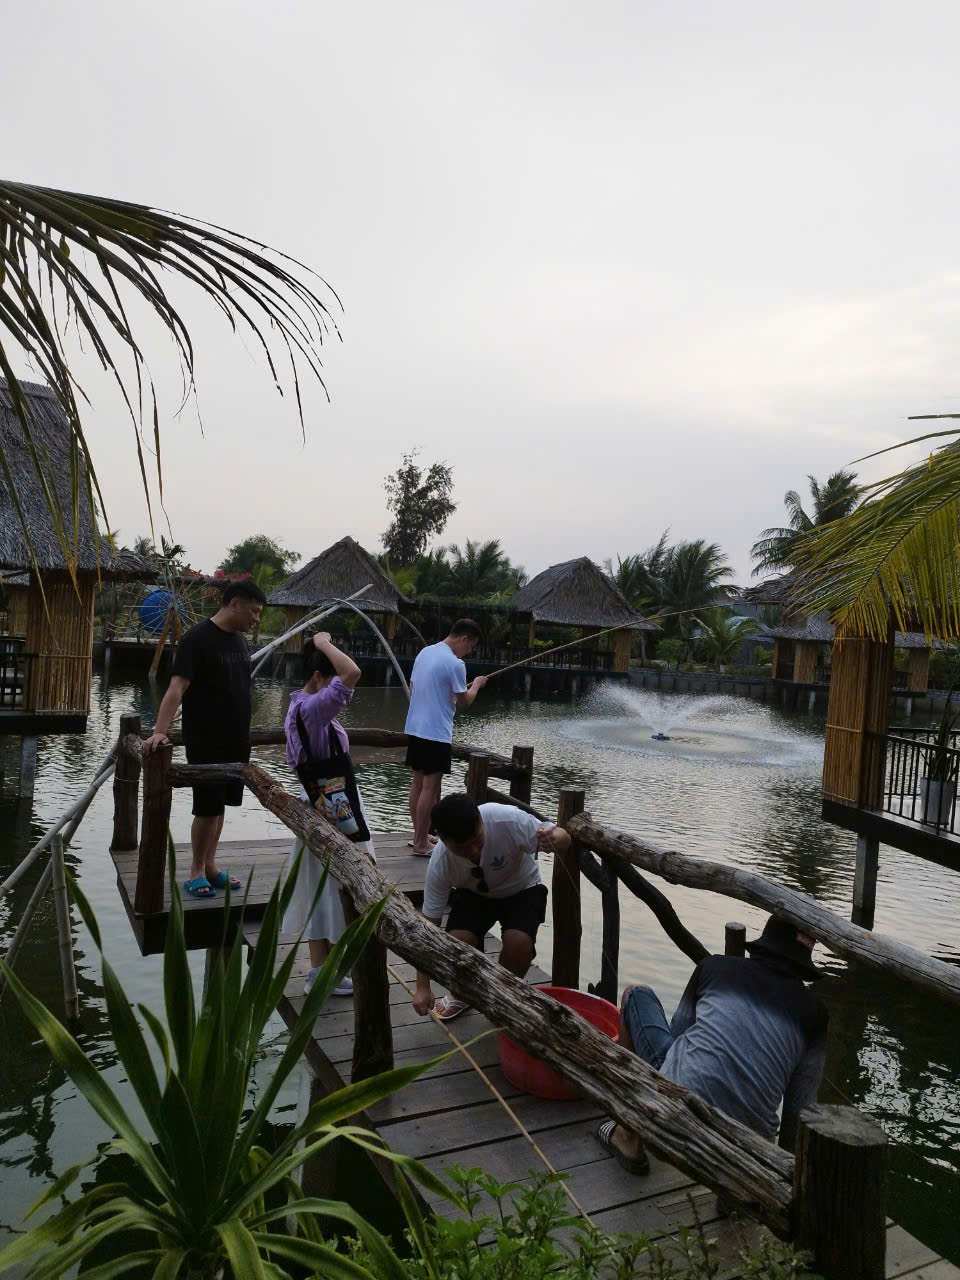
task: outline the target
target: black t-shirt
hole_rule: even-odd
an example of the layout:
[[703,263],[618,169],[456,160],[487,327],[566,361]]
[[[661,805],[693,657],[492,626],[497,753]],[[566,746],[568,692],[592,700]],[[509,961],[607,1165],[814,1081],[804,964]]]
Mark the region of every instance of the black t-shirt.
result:
[[224,631],[208,618],[188,630],[181,639],[174,658],[172,674],[190,680],[183,699],[183,734],[188,762],[198,763],[248,761],[250,752],[251,684],[251,662],[247,641],[241,633]]

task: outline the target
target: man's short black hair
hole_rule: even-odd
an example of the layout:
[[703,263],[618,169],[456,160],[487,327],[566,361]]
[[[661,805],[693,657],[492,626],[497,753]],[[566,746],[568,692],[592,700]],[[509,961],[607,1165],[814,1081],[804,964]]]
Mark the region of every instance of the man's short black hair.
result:
[[434,806],[431,813],[431,824],[441,839],[459,842],[471,839],[476,833],[482,821],[479,809],[474,799],[464,792],[447,795]]
[[313,637],[303,644],[301,654],[301,675],[305,685],[316,671],[322,676],[332,676],[336,674],[336,670],[330,658],[316,647]]
[[478,642],[482,637],[482,632],[478,623],[471,619],[467,618],[463,618],[456,621],[452,626],[449,633],[451,637],[467,637]]
[[221,602],[224,606],[230,603],[235,598],[249,599],[265,606],[267,602],[265,594],[257,584],[251,580],[233,581],[224,589]]

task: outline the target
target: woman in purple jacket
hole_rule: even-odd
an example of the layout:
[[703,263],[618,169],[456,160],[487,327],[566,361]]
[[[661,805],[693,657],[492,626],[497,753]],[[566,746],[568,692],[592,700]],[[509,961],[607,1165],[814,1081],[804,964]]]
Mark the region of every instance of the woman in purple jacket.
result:
[[[293,769],[304,761],[306,754],[298,732],[297,711],[301,713],[313,757],[320,759],[329,756],[329,731],[332,726],[344,751],[349,753],[349,738],[337,717],[350,702],[361,673],[355,662],[332,644],[330,634],[322,631],[304,644],[301,658],[304,687],[292,694],[285,720],[286,760]],[[330,875],[315,907],[311,910],[323,870],[322,861],[306,849],[302,859],[299,877],[283,921],[283,934],[302,934],[308,943],[311,967],[303,989],[306,994],[345,926],[338,885]],[[345,975],[334,995],[349,996],[353,993],[352,979]],[[370,839],[355,846],[375,859],[373,843]],[[298,838],[292,850],[292,858],[305,847]]]

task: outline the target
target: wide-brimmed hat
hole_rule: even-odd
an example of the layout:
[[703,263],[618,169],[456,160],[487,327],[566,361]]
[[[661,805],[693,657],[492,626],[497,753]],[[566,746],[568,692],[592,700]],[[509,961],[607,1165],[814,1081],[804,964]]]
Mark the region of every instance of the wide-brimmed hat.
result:
[[745,944],[751,955],[769,956],[788,961],[796,969],[799,976],[808,981],[821,979],[824,972],[812,962],[811,954],[815,942],[788,922],[771,915],[764,926],[761,937]]

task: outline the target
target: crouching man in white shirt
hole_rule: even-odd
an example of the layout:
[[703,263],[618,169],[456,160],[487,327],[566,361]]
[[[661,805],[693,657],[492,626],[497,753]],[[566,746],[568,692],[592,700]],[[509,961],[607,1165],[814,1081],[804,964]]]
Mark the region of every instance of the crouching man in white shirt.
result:
[[[466,944],[483,949],[485,936],[495,922],[500,924],[502,941],[499,963],[518,977],[524,977],[533,961],[537,931],[545,919],[547,895],[535,856],[538,850],[565,851],[571,843],[568,832],[551,824],[545,825],[516,807],[489,802],[479,807],[465,792],[447,796],[433,807],[430,820],[441,841],[434,847],[426,874],[422,914],[438,926],[450,902],[446,930]],[[435,1008],[437,1016],[448,1021],[469,1007],[451,995],[436,1002],[428,975],[418,971],[413,1006],[421,1016]]]

